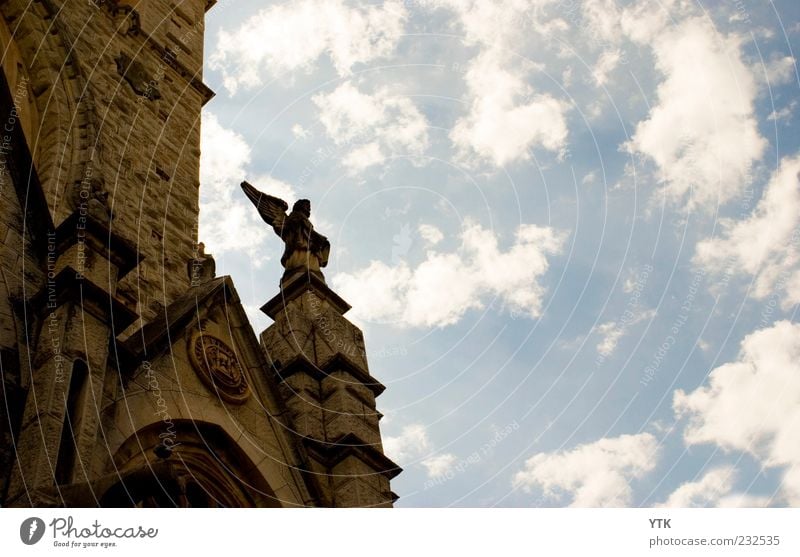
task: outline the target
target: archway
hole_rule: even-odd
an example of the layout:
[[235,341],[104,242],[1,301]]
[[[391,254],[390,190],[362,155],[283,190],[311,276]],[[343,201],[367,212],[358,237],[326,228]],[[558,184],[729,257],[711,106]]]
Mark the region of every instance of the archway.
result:
[[243,450],[218,425],[186,420],[167,424],[160,422],[147,427],[128,438],[113,457],[120,477],[101,497],[100,506],[107,507],[276,507],[281,506],[272,489]]

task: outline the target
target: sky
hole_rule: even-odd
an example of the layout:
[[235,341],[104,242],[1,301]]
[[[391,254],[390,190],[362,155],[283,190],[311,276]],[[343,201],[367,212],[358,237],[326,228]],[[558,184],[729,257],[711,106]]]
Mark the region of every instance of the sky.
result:
[[364,330],[371,373],[388,387],[378,401],[385,452],[405,469],[391,484],[401,507],[800,506],[800,181],[800,136],[797,132],[800,85],[795,52],[800,51],[800,5],[796,1],[568,0],[294,0],[287,2],[220,0],[207,15],[204,80],[217,94],[203,112],[200,238],[216,257],[218,274],[231,274],[257,333],[271,323],[257,308],[277,293],[282,245],[237,187],[242,179],[289,202],[309,197],[315,228],[332,241],[331,261],[324,271],[328,283],[354,307],[346,316]]

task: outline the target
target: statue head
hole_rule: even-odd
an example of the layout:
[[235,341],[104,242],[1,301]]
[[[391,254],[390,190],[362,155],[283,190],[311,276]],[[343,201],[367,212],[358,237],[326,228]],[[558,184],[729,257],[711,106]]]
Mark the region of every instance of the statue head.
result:
[[311,202],[307,199],[300,199],[294,203],[292,210],[294,212],[296,211],[302,214],[307,218],[310,218],[311,212]]

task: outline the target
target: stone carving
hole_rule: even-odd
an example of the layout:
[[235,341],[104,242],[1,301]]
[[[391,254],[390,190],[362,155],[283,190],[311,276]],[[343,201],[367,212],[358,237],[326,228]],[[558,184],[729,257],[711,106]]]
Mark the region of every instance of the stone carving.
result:
[[261,217],[285,243],[285,249],[280,261],[285,269],[284,280],[299,272],[312,273],[324,280],[320,269],[327,265],[330,249],[330,244],[327,238],[315,231],[310,221],[311,207],[310,201],[305,199],[298,200],[294,205],[290,214],[286,214],[289,205],[283,200],[261,192],[245,181],[241,185],[244,192],[257,208]]
[[130,35],[136,35],[140,33],[141,29],[140,16],[137,10],[126,4],[120,4],[118,0],[92,0],[97,7],[104,7],[118,26],[118,32]]
[[83,216],[89,215],[99,222],[104,223],[108,223],[113,217],[108,200],[109,194],[104,188],[100,180],[93,178],[76,183],[72,198],[75,209]]
[[157,100],[161,98],[161,94],[155,85],[155,81],[151,78],[141,62],[130,58],[126,53],[121,53],[115,60],[119,75],[123,76],[132,88],[137,94],[150,100]]
[[212,255],[205,253],[205,246],[202,242],[197,245],[197,250],[193,258],[187,262],[187,273],[192,287],[208,282],[216,277],[215,261]]
[[222,339],[202,331],[197,331],[190,336],[188,350],[190,359],[202,381],[212,392],[217,393],[225,400],[232,403],[242,403],[250,396],[250,390],[237,355]]

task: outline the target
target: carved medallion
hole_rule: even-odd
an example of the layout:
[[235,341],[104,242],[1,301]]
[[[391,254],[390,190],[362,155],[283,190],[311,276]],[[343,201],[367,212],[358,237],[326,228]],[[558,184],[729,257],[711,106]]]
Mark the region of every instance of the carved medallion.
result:
[[217,393],[228,402],[237,403],[242,403],[249,397],[250,391],[247,381],[235,351],[221,339],[210,334],[197,331],[190,338],[188,350],[191,361],[202,381],[211,391]]

